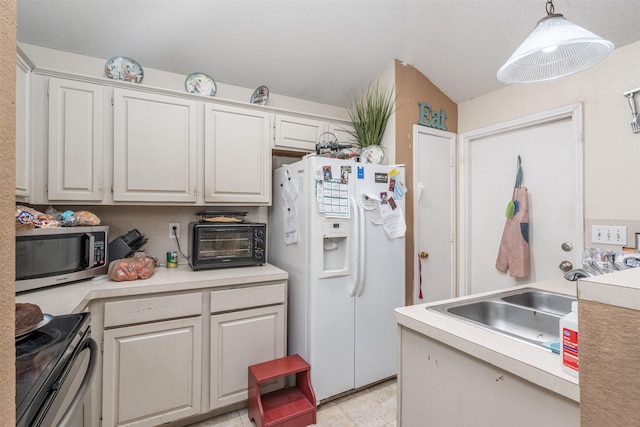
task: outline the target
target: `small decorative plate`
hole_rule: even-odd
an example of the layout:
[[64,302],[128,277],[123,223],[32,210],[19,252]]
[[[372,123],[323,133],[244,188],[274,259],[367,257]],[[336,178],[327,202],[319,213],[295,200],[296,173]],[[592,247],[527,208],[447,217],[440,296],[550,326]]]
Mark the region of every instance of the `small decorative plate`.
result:
[[267,86],[259,86],[253,93],[251,97],[250,102],[253,104],[264,105],[267,103],[269,96],[269,90]]
[[105,65],[105,75],[110,79],[126,81],[137,83],[141,83],[144,76],[144,71],[140,64],[134,60],[130,58],[122,56],[117,56],[108,60]]
[[211,96],[215,96],[217,89],[215,81],[209,76],[203,73],[191,73],[185,80],[185,90],[189,93],[206,95]]
[[24,337],[32,332],[33,332],[43,327],[50,322],[53,318],[53,316],[49,314],[44,314],[43,312],[43,320],[41,321],[37,324],[31,327],[17,331],[16,330],[15,339],[19,339]]

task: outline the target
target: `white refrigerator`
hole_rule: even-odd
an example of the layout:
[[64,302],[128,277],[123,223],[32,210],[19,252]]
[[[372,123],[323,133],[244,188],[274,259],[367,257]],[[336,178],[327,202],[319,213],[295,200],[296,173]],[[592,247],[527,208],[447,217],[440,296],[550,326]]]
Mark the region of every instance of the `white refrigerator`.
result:
[[397,332],[393,309],[405,304],[405,236],[406,226],[404,213],[405,173],[403,166],[363,164],[348,160],[310,156],[274,171],[272,203],[269,214],[267,257],[270,263],[288,272],[288,354],[299,354],[311,365],[311,380],[318,404],[325,399],[395,376],[397,368]]

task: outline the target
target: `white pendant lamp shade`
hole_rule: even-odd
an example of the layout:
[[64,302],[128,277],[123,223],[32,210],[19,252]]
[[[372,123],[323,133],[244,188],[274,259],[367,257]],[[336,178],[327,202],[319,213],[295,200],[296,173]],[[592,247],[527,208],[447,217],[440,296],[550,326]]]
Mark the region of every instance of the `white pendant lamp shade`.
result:
[[517,83],[531,83],[552,80],[581,71],[602,61],[613,51],[614,45],[610,42],[581,27],[570,22],[560,14],[550,14],[539,21],[535,29],[498,71],[497,76],[500,81],[508,84]]

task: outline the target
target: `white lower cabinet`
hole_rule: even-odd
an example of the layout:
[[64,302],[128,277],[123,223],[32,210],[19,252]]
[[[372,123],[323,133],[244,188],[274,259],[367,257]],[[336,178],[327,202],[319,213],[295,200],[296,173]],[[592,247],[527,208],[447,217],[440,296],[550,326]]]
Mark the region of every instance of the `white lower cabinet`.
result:
[[[101,427],[150,427],[172,422],[243,402],[247,399],[248,369],[250,365],[286,356],[286,281],[245,283],[240,276],[241,287],[229,285],[223,287],[158,294],[134,296],[112,300],[107,299],[91,302],[92,334],[97,341],[103,341],[101,385],[99,377],[94,387],[100,409],[93,407],[93,414],[102,414]],[[284,379],[278,379],[268,385],[267,392],[284,387]],[[99,425],[99,415],[93,418],[92,425]]]
[[[579,403],[528,381],[521,377],[409,328],[401,326],[399,330],[399,361],[398,384],[399,401],[397,424],[405,426],[508,426],[512,425],[536,427],[541,426],[580,426],[580,408]],[[509,357],[505,355],[496,356],[496,360]]]
[[[248,366],[285,356],[284,333],[284,304],[215,315],[211,316],[211,352],[210,405],[212,409],[224,406],[247,399]],[[282,383],[273,383],[271,389],[280,388]]]
[[195,317],[124,327],[104,331],[104,345],[103,426],[154,426],[200,413],[201,367],[202,317]]

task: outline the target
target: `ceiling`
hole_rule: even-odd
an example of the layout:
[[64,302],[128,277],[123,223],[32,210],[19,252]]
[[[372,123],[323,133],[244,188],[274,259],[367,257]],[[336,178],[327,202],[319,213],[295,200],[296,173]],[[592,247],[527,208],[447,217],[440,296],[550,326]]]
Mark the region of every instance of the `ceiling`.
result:
[[[186,75],[196,71],[208,74],[217,82],[251,88],[266,84],[272,93],[344,107],[381,74],[394,58],[413,65],[455,102],[461,102],[504,87],[495,76],[499,68],[545,15],[545,0],[384,0],[126,0],[17,0],[18,26],[17,41],[105,59],[121,55],[133,58],[143,66]],[[617,48],[640,40],[640,0],[554,0],[555,12],[563,14],[569,20],[613,42]]]

